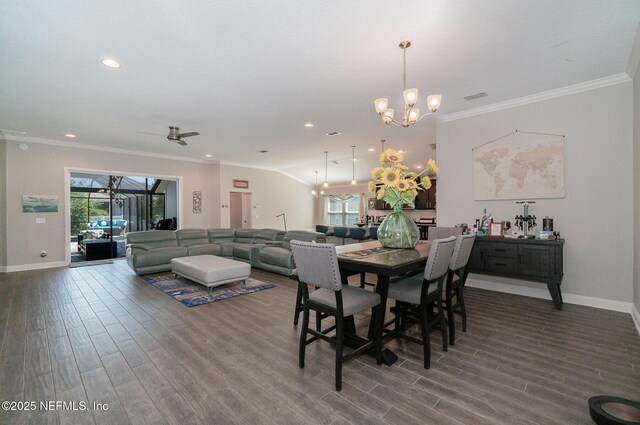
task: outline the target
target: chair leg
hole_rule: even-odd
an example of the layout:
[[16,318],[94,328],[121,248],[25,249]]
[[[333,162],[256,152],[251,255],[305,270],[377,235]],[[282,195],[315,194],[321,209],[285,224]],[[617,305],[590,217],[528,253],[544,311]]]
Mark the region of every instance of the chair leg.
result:
[[302,305],[302,291],[300,287],[298,284],[298,288],[296,298],[294,317],[293,323],[295,327],[298,323],[299,319],[299,315],[303,308]]
[[336,317],[336,350],[335,379],[336,391],[341,391],[342,385],[342,376],[343,348],[344,326],[344,322],[342,317]]
[[303,321],[301,331],[299,346],[299,367],[304,369],[305,363],[305,358],[306,340],[307,332],[309,324],[309,311],[308,307],[304,306],[303,313]]
[[423,353],[424,369],[430,369],[431,350],[430,346],[429,331],[429,327],[428,310],[427,305],[421,305],[420,308],[421,312],[420,316],[422,337],[423,343]]
[[459,286],[457,289],[457,303],[459,306],[461,310],[462,322],[462,331],[466,333],[467,324],[467,320],[466,309],[464,301],[463,290],[463,286]]
[[440,324],[440,328],[442,333],[443,347],[443,351],[446,352],[448,347],[447,328],[447,321],[445,317],[443,308],[442,299],[442,293],[440,293],[437,300],[437,313],[439,317]]
[[322,332],[321,327],[322,313],[318,311],[316,311],[316,316],[315,314],[316,320],[316,331],[318,332]]
[[452,299],[453,298],[451,285],[447,285],[445,293],[446,301],[447,317],[449,328],[449,345],[455,345],[455,328],[454,311]]
[[365,273],[363,272],[361,273],[360,274],[360,288],[364,288],[365,286]]

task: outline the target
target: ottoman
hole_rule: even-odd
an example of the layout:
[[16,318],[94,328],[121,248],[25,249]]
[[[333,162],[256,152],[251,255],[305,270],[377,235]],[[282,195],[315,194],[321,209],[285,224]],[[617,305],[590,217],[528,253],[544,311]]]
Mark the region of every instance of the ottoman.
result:
[[251,266],[246,263],[212,255],[199,255],[195,256],[175,258],[171,260],[171,268],[173,272],[188,279],[208,287],[210,292],[213,287],[228,283],[245,280],[249,277],[251,270]]

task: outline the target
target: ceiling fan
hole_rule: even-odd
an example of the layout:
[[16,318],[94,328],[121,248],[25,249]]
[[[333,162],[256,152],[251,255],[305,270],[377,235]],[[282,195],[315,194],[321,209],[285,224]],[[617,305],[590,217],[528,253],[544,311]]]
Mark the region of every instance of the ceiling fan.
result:
[[[182,146],[186,146],[188,144],[182,139],[189,137],[200,135],[200,132],[192,132],[180,133],[180,128],[175,126],[169,126],[169,133],[166,137],[167,140],[174,142]],[[163,135],[152,133],[142,132],[138,131],[137,133],[142,134],[146,134],[159,136],[163,136]]]

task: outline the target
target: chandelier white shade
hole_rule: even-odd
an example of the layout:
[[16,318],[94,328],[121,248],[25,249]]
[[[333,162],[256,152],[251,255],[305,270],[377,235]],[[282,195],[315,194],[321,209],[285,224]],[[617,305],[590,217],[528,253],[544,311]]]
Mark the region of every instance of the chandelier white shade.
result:
[[[417,88],[406,89],[406,49],[411,46],[411,42],[407,40],[401,42],[399,46],[403,51],[403,88],[404,110],[401,122],[394,119],[394,108],[389,108],[389,103],[387,98],[379,98],[374,101],[375,110],[381,117],[384,123],[388,125],[393,124],[397,126],[407,127],[415,123],[428,114],[420,115],[420,109],[415,106],[419,98]],[[427,97],[427,107],[431,113],[435,113],[439,109],[442,99],[442,95],[431,95]]]

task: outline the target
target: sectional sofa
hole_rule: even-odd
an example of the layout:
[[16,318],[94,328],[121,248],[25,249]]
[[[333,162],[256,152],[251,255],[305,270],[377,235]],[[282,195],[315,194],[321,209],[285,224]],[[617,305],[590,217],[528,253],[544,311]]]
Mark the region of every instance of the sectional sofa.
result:
[[246,262],[257,268],[288,276],[295,267],[288,241],[295,240],[325,242],[325,234],[309,231],[293,231],[285,232],[273,229],[182,229],[176,231],[156,230],[126,233],[126,260],[130,267],[139,275],[171,270],[170,262],[172,258],[207,254],[220,256]]

